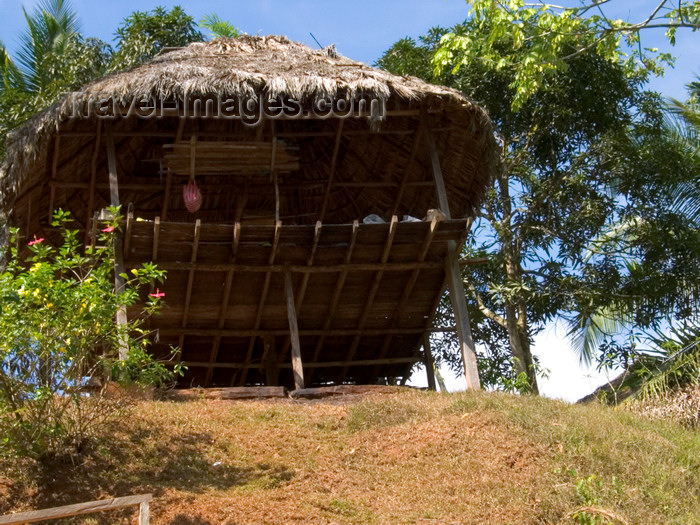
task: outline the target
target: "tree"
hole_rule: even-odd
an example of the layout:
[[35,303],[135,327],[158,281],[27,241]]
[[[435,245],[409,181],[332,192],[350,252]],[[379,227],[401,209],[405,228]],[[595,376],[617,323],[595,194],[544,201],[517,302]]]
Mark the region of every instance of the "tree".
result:
[[[593,51],[603,58],[613,61],[623,60],[624,65],[633,72],[641,62],[648,71],[659,73],[663,65],[670,62],[671,55],[642,47],[641,32],[648,29],[664,28],[670,44],[674,44],[677,28],[700,29],[700,0],[682,1],[673,4],[668,0],[661,0],[652,11],[636,22],[623,21],[608,15],[619,2],[612,0],[580,0],[579,6],[565,7],[542,2],[526,4],[524,0],[467,0],[472,7],[470,14],[475,31],[469,34],[454,32],[445,34],[435,54],[435,62],[439,68],[449,68],[455,71],[462,67],[470,67],[476,61],[489,62],[493,70],[510,70],[510,87],[516,91],[511,101],[515,110],[528,98],[537,92],[550,74],[567,68],[571,59],[580,54]],[[505,39],[510,40],[510,49],[503,50],[501,43]],[[626,45],[621,47],[621,38]]]
[[116,30],[117,50],[112,56],[110,67],[110,71],[124,70],[135,67],[150,59],[165,48],[172,47],[183,47],[190,43],[204,40],[203,35],[196,29],[197,25],[192,17],[186,14],[180,6],[175,6],[170,11],[160,6],[149,12],[136,11],[129,15]]
[[79,33],[77,15],[67,0],[43,0],[32,14],[24,12],[27,25],[20,38],[21,46],[14,61],[0,42],[0,160],[4,153],[5,136],[37,112],[53,103],[64,93],[75,89],[98,76],[104,71],[109,55],[109,46],[97,39],[84,39]]
[[[576,37],[564,38],[559,45],[570,50],[567,67],[548,70],[524,98],[518,82],[518,68],[505,67],[503,60],[528,62],[532,49],[511,32],[499,30],[486,19],[476,15],[448,31],[435,27],[418,43],[406,39],[397,43],[381,57],[378,65],[401,75],[415,70],[427,80],[456,87],[487,108],[497,128],[502,157],[494,183],[477,218],[475,242],[467,246],[469,256],[490,258],[487,268],[465,270],[465,281],[471,297],[471,315],[477,322],[476,335],[481,331],[499,335],[492,341],[506,338],[515,361],[515,375],[526,374],[532,392],[537,393],[536,365],[530,349],[532,335],[557,314],[575,308],[575,302],[588,296],[582,256],[587,241],[603,229],[616,204],[609,192],[609,148],[626,134],[635,110],[645,98],[640,89],[645,79],[644,72],[609,58],[594,47],[576,53]],[[446,59],[442,47],[446,38],[469,44],[463,67],[432,69],[430,64]],[[525,42],[540,33],[540,26],[548,21],[537,9],[518,28]]]
[[63,94],[75,90],[106,73],[135,67],[151,58],[166,47],[179,47],[203,39],[193,19],[177,6],[169,11],[159,6],[151,12],[133,12],[116,30],[116,49],[97,38],[85,38],[80,34],[77,14],[67,0],[43,0],[31,15],[25,12],[27,27],[21,37],[22,46],[14,61],[0,41],[0,161],[4,156],[4,145],[7,134],[24,123],[33,115],[57,101]]
[[700,316],[700,123],[697,100],[697,83],[690,83],[688,102],[670,101],[665,111],[657,109],[655,116],[658,125],[638,125],[631,134],[627,152],[620,148],[627,162],[621,165],[620,182],[616,189],[624,194],[624,204],[604,232],[590,243],[590,258],[601,274],[611,275],[616,290],[591,302],[574,320],[574,329],[579,328],[578,339],[584,358],[591,359],[597,351],[599,366],[617,365],[633,371],[621,386],[642,392],[662,393],[669,384],[679,384],[682,379],[698,382],[700,327],[697,320]]
[[[133,318],[127,326],[119,326],[113,321],[117,309],[134,305],[146,287],[155,280],[162,280],[165,273],[148,264],[134,270],[122,293],[115,292],[113,276],[114,263],[111,238],[119,228],[117,219],[104,225],[97,248],[87,248],[83,254],[77,231],[66,228],[71,217],[58,211],[53,225],[63,232],[63,244],[55,249],[46,240],[33,238],[24,249],[15,229],[12,234],[7,266],[0,274],[0,454],[39,457],[50,453],[77,452],[93,434],[125,410],[125,400],[106,397],[104,389],[88,396],[83,388],[94,378],[115,380],[123,383],[162,384],[173,380],[174,373],[152,359],[146,351],[148,340],[142,325],[143,319],[157,311],[161,294],[152,292],[146,302],[142,316]],[[119,360],[117,350],[122,341],[126,341],[129,348],[126,360]],[[21,254],[27,250],[30,255],[25,259]]]

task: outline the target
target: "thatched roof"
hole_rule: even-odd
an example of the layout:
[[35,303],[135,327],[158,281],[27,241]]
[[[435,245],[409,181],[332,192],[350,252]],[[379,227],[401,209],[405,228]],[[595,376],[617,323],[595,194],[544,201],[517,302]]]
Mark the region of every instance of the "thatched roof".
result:
[[[59,208],[70,212],[85,243],[96,240],[98,211],[116,201],[129,211],[122,225],[124,266],[127,270],[151,260],[167,271],[168,306],[150,326],[161,334],[153,355],[167,357],[171,344],[180,347],[190,370],[184,384],[271,384],[277,371],[282,384],[292,384],[290,300],[297,310],[301,357],[308,371],[307,384],[372,383],[389,378],[407,378],[414,363],[421,360],[421,346],[443,292],[446,254],[460,244],[490,182],[497,150],[491,122],[485,111],[461,93],[410,77],[399,77],[337,55],[333,49],[315,50],[280,36],[242,38],[194,44],[166,52],[138,68],[99,79],[38,114],[8,139],[8,155],[0,170],[0,207],[28,239],[37,234],[54,244],[58,234],[50,227],[51,212]],[[209,118],[188,111],[213,98],[264,105],[271,98],[293,103],[291,114],[266,114],[254,125],[234,114]],[[122,106],[146,99],[158,104],[159,113],[150,116],[89,113],[85,109],[98,100]],[[183,188],[194,177],[201,191],[201,207],[193,212],[184,203]],[[362,108],[350,115],[337,111],[329,116],[315,110],[330,99]],[[429,209],[449,207],[452,220],[440,221]],[[363,219],[375,214],[381,218],[365,225]]]
[[66,126],[76,102],[107,96],[126,104],[135,99],[154,97],[161,100],[213,95],[231,97],[287,96],[310,106],[321,99],[336,98],[351,99],[366,96],[420,108],[450,108],[465,127],[474,130],[478,144],[453,144],[449,146],[473,149],[474,164],[482,164],[481,170],[466,166],[479,181],[471,189],[470,201],[472,205],[460,211],[467,212],[480,201],[493,161],[495,145],[490,121],[485,111],[456,90],[429,84],[415,77],[399,77],[338,55],[332,47],[316,50],[281,36],[246,36],[235,39],[222,39],[194,44],[164,53],[145,64],[129,71],[113,74],[92,82],[71,96],[67,96],[33,118],[8,138],[7,156],[0,169],[0,207],[6,210],[12,207],[16,196],[22,193],[22,187],[35,170],[42,169],[51,138]]

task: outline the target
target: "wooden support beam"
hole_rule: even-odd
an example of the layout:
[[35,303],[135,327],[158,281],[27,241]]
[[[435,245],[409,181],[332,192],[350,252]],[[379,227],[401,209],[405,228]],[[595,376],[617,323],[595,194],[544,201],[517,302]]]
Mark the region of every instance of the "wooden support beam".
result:
[[[342,188],[399,188],[401,183],[395,182],[363,181],[350,181],[344,182],[336,181],[333,187]],[[128,182],[120,184],[120,189],[131,191],[150,191],[154,192],[163,190],[162,184],[149,182]],[[90,182],[80,181],[58,180],[54,181],[49,180],[49,187],[57,189],[72,189],[77,190],[90,188]],[[285,183],[281,190],[289,191],[301,189],[308,190],[327,186],[327,181],[318,180],[305,182]],[[404,183],[406,187],[434,188],[434,181],[413,181]],[[259,194],[269,190],[269,183],[253,180],[247,182],[249,186],[257,188]],[[240,190],[240,184],[230,183],[232,184],[218,184],[217,189]],[[96,182],[95,189],[100,190],[109,189],[109,183]],[[180,193],[180,188],[173,188],[172,184],[166,194]],[[171,179],[184,178],[173,174]]]
[[125,229],[124,250],[125,258],[128,258],[131,246],[131,238],[133,229],[133,225],[135,220],[133,208],[133,204],[131,202],[128,207],[127,214],[126,224]]
[[[59,155],[60,151],[60,136],[55,136],[54,143],[52,164],[51,171],[51,181],[55,181],[57,176]],[[55,200],[55,188],[50,186],[50,193],[48,211],[47,216],[47,220],[50,224],[52,220],[53,211]],[[31,212],[31,193],[30,194],[30,202],[29,207]],[[27,214],[31,217],[31,213]]]
[[[346,251],[344,261],[346,268],[341,271],[336,284],[329,306],[328,313],[324,322],[323,329],[328,330],[331,324],[347,277],[348,271],[347,267],[351,262],[359,227],[359,223],[356,219],[352,224],[351,234]],[[324,342],[324,337],[322,334],[317,341],[314,351],[312,362],[318,362]],[[314,370],[310,369],[307,378],[308,383],[311,384],[311,380]]]
[[[107,151],[110,191],[110,203],[112,207],[116,207],[120,206],[116,155],[114,139],[112,131],[111,123],[107,122],[105,125],[107,134]],[[126,268],[124,263],[123,242],[120,235],[113,235],[113,241],[115,264],[115,289],[117,293],[122,293],[125,288],[125,279],[121,276],[126,273]],[[126,307],[122,306],[117,310],[116,317],[116,323],[120,330],[125,331],[128,323],[127,316]],[[121,360],[126,359],[128,351],[128,344],[127,340],[128,334],[124,333],[119,337],[118,353]]]
[[263,351],[262,363],[266,373],[266,384],[269,386],[279,386],[279,364],[275,347],[275,340],[274,336],[270,334],[263,335],[264,353]]
[[[272,271],[267,271],[265,277],[254,324],[254,329],[259,330],[265,303],[269,290],[270,283],[272,275]],[[278,221],[275,225],[273,242],[271,244],[270,257],[268,263],[268,267],[272,266],[276,257],[282,227],[282,223]],[[255,342],[255,337],[251,337],[250,343],[247,351],[245,363],[249,364],[252,358]],[[247,379],[247,369],[245,369],[241,375],[239,382],[239,386],[244,386]],[[281,271],[285,271],[283,266]]]
[[291,355],[295,388],[300,389],[304,389],[304,374],[302,362],[299,333],[292,281],[291,274],[288,270],[284,272],[285,292],[286,304],[289,326],[292,351]]
[[[101,145],[102,129],[102,120],[98,120],[95,141],[95,147],[91,158],[90,169],[90,176],[88,200],[88,204],[86,214],[86,225],[94,213],[98,163]],[[85,235],[84,244],[88,245],[88,228],[86,228]]]
[[151,262],[156,262],[158,258],[159,246],[160,224],[161,221],[160,217],[155,217],[153,225],[153,238],[152,249]]
[[[456,327],[418,327],[414,328],[388,328],[372,329],[366,328],[361,330],[356,328],[344,329],[299,329],[300,336],[317,336],[330,337],[359,335],[364,336],[379,336],[388,334],[395,335],[407,335],[420,334],[428,332],[456,332]],[[268,334],[275,336],[286,336],[290,334],[288,328],[275,330],[257,329],[228,329],[181,327],[165,327],[159,329],[160,336],[178,336],[184,334],[197,337],[262,337]]]
[[97,229],[99,217],[99,213],[95,212],[93,215],[93,219],[91,225],[91,248],[94,254],[96,248],[97,236]]
[[[307,363],[303,365],[304,368],[311,369],[352,366],[371,366],[391,364],[403,364],[412,365],[419,361],[421,358],[411,357],[374,359],[347,361],[336,361]],[[208,368],[212,367],[216,368],[240,370],[254,369],[263,370],[265,369],[264,363],[218,363],[187,361],[183,361],[189,368]],[[278,363],[279,369],[294,369],[293,363]],[[166,366],[173,365],[172,361],[164,361],[162,364]]]
[[[383,276],[383,270],[378,270],[374,275],[370,291],[362,314],[358,326],[358,330],[363,330],[368,319],[377,292]],[[389,258],[398,223],[398,217],[392,216],[389,230],[381,258],[381,264],[386,264]],[[347,354],[346,361],[351,362],[353,359],[360,341],[361,335],[355,335]],[[349,365],[343,368],[339,377],[338,383],[342,383],[349,369]]]
[[[217,322],[217,326],[219,330],[223,329],[225,323],[227,310],[230,299],[230,295],[233,279],[234,272],[231,268],[227,272],[224,284],[224,289]],[[235,222],[233,230],[232,248],[230,258],[230,262],[234,263],[236,258],[240,239],[240,222]],[[222,335],[216,335],[213,342],[210,357],[210,362],[215,363],[217,359]],[[206,386],[211,383],[213,369],[209,369],[205,381]]]
[[432,354],[430,342],[430,338],[427,332],[423,337],[424,364],[426,369],[426,373],[428,385],[429,390],[436,391],[435,369],[435,365],[434,360]]
[[[293,273],[311,274],[318,273],[339,273],[353,271],[359,272],[382,271],[404,271],[418,269],[422,270],[444,268],[444,263],[425,261],[427,262],[371,263],[354,263],[346,264],[309,266],[305,265],[288,265],[289,270]],[[200,263],[165,261],[160,261],[158,267],[169,271],[196,270],[206,272],[224,272],[232,269],[240,273],[283,273],[285,268],[283,264],[270,264],[252,265],[233,263]],[[129,260],[129,264],[138,265],[139,261]]]
[[[458,335],[465,373],[467,388],[474,389],[480,388],[475,346],[472,337],[466,302],[466,298],[459,265],[459,256],[457,244],[453,241],[448,241],[448,245],[446,261],[446,271],[449,290],[457,327]],[[426,140],[430,156],[431,167],[435,183],[439,206],[447,219],[451,219],[447,192],[442,174],[438,152],[432,132],[426,127]]]
[[[314,231],[314,237],[309,256],[307,260],[307,266],[310,267],[312,266],[320,238],[322,229],[322,223],[317,220]],[[311,273],[304,273],[303,276],[299,291],[296,297],[296,308],[297,312],[300,312],[302,307],[303,302],[311,275]],[[281,359],[285,359],[291,342],[289,338],[286,338],[283,345],[281,353]]]
[[332,187],[334,182],[340,145],[341,143],[344,124],[345,120],[343,119],[338,119],[338,123],[333,150],[332,152],[329,170],[329,176],[325,190],[321,209],[319,214],[318,221],[322,223],[327,212]]

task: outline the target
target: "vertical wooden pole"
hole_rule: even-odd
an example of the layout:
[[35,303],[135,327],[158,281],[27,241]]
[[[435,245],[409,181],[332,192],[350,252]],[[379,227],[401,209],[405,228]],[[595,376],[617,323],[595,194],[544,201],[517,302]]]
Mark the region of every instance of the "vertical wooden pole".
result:
[[89,234],[87,225],[94,212],[94,208],[96,188],[96,181],[97,173],[101,142],[102,128],[102,120],[98,120],[95,143],[95,147],[91,158],[90,169],[90,180],[88,200],[88,206],[86,214],[86,228],[84,244],[87,246]]
[[[475,347],[472,336],[466,302],[464,286],[462,281],[456,242],[448,240],[447,247],[446,268],[447,280],[456,323],[459,342],[464,366],[467,389],[479,389],[480,387]],[[451,219],[447,194],[441,170],[439,156],[431,130],[426,126],[425,134],[430,156],[431,165],[437,193],[439,206],[447,219]]]
[[264,346],[264,351],[262,361],[266,374],[266,380],[267,386],[278,386],[279,380],[279,366],[278,359],[275,347],[275,339],[273,334],[267,334],[262,337]]
[[150,515],[150,505],[148,501],[140,503],[139,508],[139,525],[149,525]]
[[291,355],[295,386],[297,390],[304,388],[304,375],[302,362],[298,327],[291,275],[289,269],[285,267],[284,275],[285,285],[285,293],[287,306],[287,310],[290,332],[290,337],[292,349]]
[[[54,142],[53,160],[52,161],[51,176],[52,182],[55,182],[57,175],[58,163],[59,159],[61,136],[57,135]],[[53,211],[55,199],[56,188],[54,184],[50,184],[50,190],[49,207],[47,215],[47,220],[50,225],[53,218]],[[28,222],[30,219],[32,213],[28,213]],[[29,234],[29,228],[27,232]]]
[[426,368],[426,372],[429,390],[436,391],[436,385],[434,369],[434,360],[432,355],[430,342],[430,338],[428,332],[424,336],[423,344],[424,354],[424,364]]
[[[120,206],[119,197],[117,166],[114,139],[111,124],[108,120],[105,125],[106,131],[106,136],[110,192],[110,203],[112,207]],[[118,294],[123,292],[125,288],[125,281],[122,276],[126,271],[124,263],[123,248],[123,243],[122,238],[116,234],[113,237],[113,242],[115,262],[115,289]],[[126,360],[128,349],[127,334],[125,333],[127,322],[126,306],[122,306],[117,310],[116,317],[116,322],[119,329],[125,331],[120,335],[119,342],[119,359]]]

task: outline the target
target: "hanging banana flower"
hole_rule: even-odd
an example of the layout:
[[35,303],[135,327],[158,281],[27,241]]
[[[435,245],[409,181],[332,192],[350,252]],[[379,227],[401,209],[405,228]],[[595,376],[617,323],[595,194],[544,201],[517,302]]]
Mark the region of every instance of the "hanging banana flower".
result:
[[196,161],[196,135],[191,140],[191,148],[190,179],[187,185],[183,186],[183,199],[187,210],[191,213],[195,213],[200,209],[202,202],[202,195],[195,181]]
[[202,196],[200,191],[193,177],[183,188],[183,199],[187,210],[191,213],[195,213],[200,209],[202,202]]

